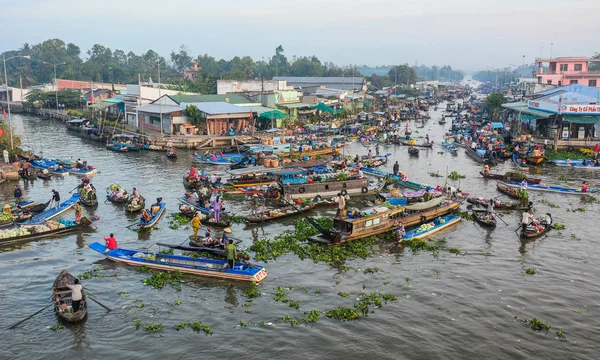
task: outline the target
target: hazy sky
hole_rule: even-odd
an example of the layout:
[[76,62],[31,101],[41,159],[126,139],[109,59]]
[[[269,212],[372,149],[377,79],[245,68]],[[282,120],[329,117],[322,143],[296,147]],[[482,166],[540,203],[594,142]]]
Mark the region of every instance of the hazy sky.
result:
[[270,0],[224,0],[220,1],[184,0],[110,0],[96,1],[74,0],[0,0],[1,28],[0,52],[18,48],[24,43],[37,43],[49,38],[58,38],[78,44],[85,53],[95,42],[113,49],[132,50],[137,53],[152,49],[165,56],[185,43],[194,55],[207,53],[218,58],[230,58],[236,55],[249,55],[258,60],[271,57],[276,46],[283,45],[287,57],[309,55],[316,55],[323,61],[331,61],[339,65],[356,64],[376,65],[401,63],[435,65],[448,64],[458,69],[475,70],[521,64],[523,54],[530,63],[543,52],[544,57],[550,56],[550,44],[554,43],[552,56],[590,56],[600,49],[598,14],[600,10],[599,0],[419,0],[304,0],[300,1]]

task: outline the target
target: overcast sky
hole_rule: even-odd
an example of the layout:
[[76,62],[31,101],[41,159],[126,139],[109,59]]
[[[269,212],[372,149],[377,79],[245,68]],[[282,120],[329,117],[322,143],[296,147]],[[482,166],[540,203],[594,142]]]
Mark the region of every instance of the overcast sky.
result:
[[542,55],[548,57],[553,42],[552,56],[590,56],[600,49],[599,32],[600,0],[419,0],[310,0],[294,1],[272,0],[224,0],[220,1],[194,0],[112,0],[95,1],[74,0],[0,0],[1,30],[0,52],[18,48],[25,42],[32,44],[51,38],[59,38],[79,45],[84,53],[95,43],[114,49],[131,50],[137,53],[152,49],[165,56],[183,44],[189,47],[193,56],[206,53],[216,57],[228,59],[236,55],[249,55],[257,60],[270,57],[278,45],[283,45],[286,57],[316,55],[322,61],[330,61],[339,65],[358,64],[376,65],[401,63],[435,65],[447,64],[461,70],[476,70],[522,64],[524,54],[527,63]]

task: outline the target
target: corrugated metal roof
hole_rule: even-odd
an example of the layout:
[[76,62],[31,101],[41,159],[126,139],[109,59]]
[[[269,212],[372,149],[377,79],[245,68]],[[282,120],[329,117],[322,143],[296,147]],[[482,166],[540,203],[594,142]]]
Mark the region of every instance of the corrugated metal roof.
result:
[[250,112],[248,111],[256,112],[257,114],[258,115],[262,115],[261,114],[266,112],[273,111],[274,109],[262,106],[244,106],[245,109],[249,109],[246,111]]
[[238,114],[240,113],[249,114],[250,110],[248,108],[239,106],[225,102],[200,102],[192,103],[182,102],[180,105],[184,108],[188,105],[193,105],[197,107],[200,111],[210,115],[223,114]]
[[291,77],[283,76],[281,77],[274,77],[273,80],[284,80],[291,84],[292,83],[300,82],[305,83],[311,83],[315,85],[324,84],[345,84],[349,83],[352,84],[352,82],[360,84],[364,81],[364,77]]
[[553,113],[550,113],[542,111],[531,109],[529,109],[526,103],[516,102],[514,103],[508,103],[500,105],[504,108],[511,110],[518,111],[520,110],[522,114],[527,114],[532,115],[538,118],[546,118],[553,115]]
[[214,102],[225,102],[233,104],[237,104],[252,103],[249,99],[239,94],[226,94],[222,95],[213,94],[209,95],[170,95],[169,97],[178,103],[191,103]]
[[[149,104],[141,106],[140,106],[135,109],[138,111],[150,113],[159,114],[161,113],[161,106],[157,104]],[[162,114],[166,114],[174,112],[181,111],[186,107],[167,105],[162,105]]]
[[298,103],[293,103],[281,104],[277,104],[277,106],[278,106],[290,109],[295,108],[309,107],[312,105],[305,103],[300,102]]

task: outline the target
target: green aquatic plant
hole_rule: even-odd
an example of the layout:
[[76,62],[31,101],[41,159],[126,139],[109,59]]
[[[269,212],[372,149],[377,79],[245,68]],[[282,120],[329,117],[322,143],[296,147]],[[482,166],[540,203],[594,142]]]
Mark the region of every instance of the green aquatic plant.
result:
[[104,278],[104,276],[102,273],[102,269],[97,268],[90,270],[88,270],[83,273],[76,276],[81,280],[87,280],[95,278]]
[[559,330],[557,331],[556,332],[556,336],[560,339],[568,340],[564,335],[563,331]]
[[455,215],[457,215],[464,219],[468,221],[475,221],[475,216],[470,213],[465,211],[461,212],[460,211]]
[[535,269],[531,268],[527,268],[525,271],[526,274],[528,275],[532,275],[536,274],[536,273]]
[[595,203],[599,202],[597,198],[595,196],[591,195],[586,195],[588,196],[583,197],[583,202],[587,204]]
[[240,326],[242,327],[246,327],[248,326],[248,322],[246,321],[244,321],[240,320]]
[[240,224],[245,222],[245,218],[243,215],[233,214],[228,214],[224,216],[223,215],[223,220],[227,221],[231,221],[231,222],[236,224]]
[[430,172],[427,174],[431,177],[437,177],[435,178],[444,177],[437,171],[435,172]]
[[202,328],[202,329],[205,333],[207,335],[213,335],[213,331],[212,330],[208,325],[204,325]]
[[313,323],[317,322],[320,318],[321,316],[321,312],[317,310],[312,310],[306,316],[304,320],[307,323]]
[[148,324],[144,326],[144,328],[147,332],[154,333],[163,332],[163,325],[162,323],[158,323],[156,324]]
[[130,294],[126,291],[120,291],[119,290],[118,295],[127,295]]
[[327,317],[335,319],[344,321],[353,320],[360,318],[360,315],[355,309],[341,306],[335,308],[327,310],[325,313]]
[[536,331],[547,331],[551,328],[550,324],[546,321],[547,322],[543,322],[535,318],[535,317],[530,319],[526,317],[520,320],[521,322],[525,324],[533,330]]
[[167,249],[163,249],[158,252],[161,254],[174,255],[174,250],[173,248],[169,248]]
[[187,323],[183,322],[180,323],[175,327],[177,331],[184,330],[187,325]]
[[584,208],[578,208],[570,210],[572,212],[584,212],[587,210]]
[[173,286],[177,283],[183,280],[183,275],[180,271],[176,270],[174,271],[170,271],[166,272],[162,271],[156,271],[148,278],[143,279],[142,281],[144,285],[151,286],[156,289],[161,289],[168,284]]
[[560,208],[560,206],[550,202],[551,201],[545,200],[547,199],[543,199],[539,202],[546,205],[552,208]]
[[141,321],[138,319],[137,318],[134,322],[134,327],[135,325],[136,329],[140,329],[139,328],[141,325]]
[[184,226],[189,229],[190,222],[191,220],[185,215],[181,213],[170,213],[167,218],[168,222],[168,226],[169,228],[174,230],[178,229],[183,226]]
[[345,292],[338,292],[338,295],[345,298],[349,298],[349,294]]
[[49,328],[51,329],[49,330],[55,331],[55,332],[59,330],[61,330],[65,328],[62,324],[58,324],[58,323],[53,326]]
[[563,224],[557,223],[553,223],[552,228],[558,230],[562,230],[566,229],[566,226]]
[[372,268],[367,268],[362,272],[365,274],[370,274],[379,272],[380,268],[376,267]]
[[452,171],[448,176],[449,179],[454,180],[463,179],[467,177],[464,175],[462,175],[455,171]]
[[258,286],[255,281],[253,281],[248,288],[243,290],[244,296],[249,299],[251,299],[256,298],[260,296],[260,292],[258,288]]
[[202,329],[202,322],[200,321],[195,321],[197,322],[189,323],[188,324],[188,325],[192,330],[196,332],[200,332]]

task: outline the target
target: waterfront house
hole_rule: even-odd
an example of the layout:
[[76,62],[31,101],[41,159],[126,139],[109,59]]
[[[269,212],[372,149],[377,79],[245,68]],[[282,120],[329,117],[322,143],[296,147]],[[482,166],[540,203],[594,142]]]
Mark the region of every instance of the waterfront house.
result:
[[600,59],[596,59],[585,57],[558,57],[553,59],[536,59],[537,69],[534,74],[540,84],[545,84],[561,86],[576,84],[599,88],[600,86]]

